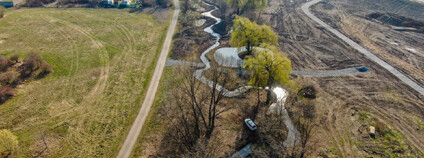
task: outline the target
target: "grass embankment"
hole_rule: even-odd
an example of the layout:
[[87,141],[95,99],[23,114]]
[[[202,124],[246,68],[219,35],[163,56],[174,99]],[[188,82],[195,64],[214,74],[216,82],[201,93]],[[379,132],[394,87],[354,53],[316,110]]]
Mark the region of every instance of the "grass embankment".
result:
[[17,96],[0,106],[0,129],[9,129],[17,136],[20,142],[16,157],[28,157],[35,156],[45,148],[43,137],[47,144],[48,150],[44,152],[45,156],[52,157],[114,157],[131,124],[139,109],[159,52],[161,37],[165,34],[168,23],[160,23],[154,20],[151,15],[129,14],[128,10],[76,9],[22,9],[9,11],[6,17],[0,21],[0,53],[6,55],[18,54],[22,57],[32,51],[40,53],[53,68],[54,72],[45,78],[28,83],[17,88]]

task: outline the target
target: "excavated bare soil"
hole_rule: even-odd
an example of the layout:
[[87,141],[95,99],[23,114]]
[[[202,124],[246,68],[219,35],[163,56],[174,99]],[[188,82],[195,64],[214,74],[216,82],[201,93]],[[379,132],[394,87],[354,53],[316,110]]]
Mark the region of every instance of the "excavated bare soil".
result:
[[[287,53],[292,62],[293,69],[300,70],[326,70],[339,69],[357,66],[365,66],[370,68],[371,72],[335,77],[307,77],[320,85],[321,93],[318,97],[321,103],[319,108],[322,116],[319,122],[319,127],[314,141],[318,147],[310,154],[315,155],[334,155],[344,157],[378,156],[360,147],[370,138],[362,138],[360,132],[363,127],[353,117],[358,113],[353,111],[368,111],[383,122],[401,133],[404,141],[408,144],[405,148],[413,151],[404,155],[412,154],[416,156],[424,152],[424,131],[420,126],[419,120],[424,120],[424,98],[381,67],[371,61],[307,17],[299,7],[305,2],[301,1],[296,2],[271,0],[269,6],[264,12],[261,19],[265,23],[272,26],[279,36],[279,42],[281,50]],[[337,1],[322,2],[310,9],[321,19],[370,50],[414,79],[423,83],[424,75],[423,51],[424,38],[423,34],[410,31],[397,31],[389,25],[373,20],[366,19],[366,15],[383,10],[398,9],[399,16],[405,16],[409,18],[413,18],[423,13],[418,11],[404,12],[417,7],[404,3],[392,4],[394,0],[378,0],[379,4],[373,7],[365,6],[370,4],[364,2],[343,0]],[[372,145],[367,150],[373,150]]]

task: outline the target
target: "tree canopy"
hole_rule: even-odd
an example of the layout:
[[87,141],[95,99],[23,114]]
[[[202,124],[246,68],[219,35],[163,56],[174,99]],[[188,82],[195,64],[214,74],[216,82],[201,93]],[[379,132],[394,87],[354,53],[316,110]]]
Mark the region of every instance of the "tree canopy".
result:
[[268,0],[226,0],[227,4],[233,8],[237,9],[236,10],[237,15],[239,15],[246,9],[261,9],[265,8],[268,4]]
[[233,28],[232,26],[232,37],[230,41],[231,46],[236,47],[242,47],[246,46],[247,51],[250,55],[252,52],[252,48],[256,46],[258,46],[263,43],[265,43],[269,45],[278,45],[278,37],[273,30],[269,26],[265,25],[259,25],[255,22],[250,21],[248,18],[241,17],[239,16],[235,16]]
[[[263,87],[267,86],[270,87],[274,85],[280,84],[281,85],[286,84],[290,81],[291,65],[291,61],[285,56],[281,56],[280,54],[276,53],[277,51],[275,47],[270,45],[262,44],[261,47],[263,48],[255,48],[253,52],[253,56],[248,56],[245,62],[244,67],[249,71],[250,79],[249,84],[258,87]],[[269,103],[270,97],[270,91],[268,91],[267,99],[267,103]]]
[[11,152],[17,148],[18,146],[18,141],[16,136],[12,134],[9,130],[5,129],[1,130],[0,131],[0,156],[6,156],[6,157],[11,154]]

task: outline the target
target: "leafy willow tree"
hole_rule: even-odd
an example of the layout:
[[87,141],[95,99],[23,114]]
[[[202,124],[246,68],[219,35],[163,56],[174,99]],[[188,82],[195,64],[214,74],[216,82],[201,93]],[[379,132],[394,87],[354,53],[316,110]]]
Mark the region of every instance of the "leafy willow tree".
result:
[[[254,87],[270,87],[278,84],[282,85],[286,84],[290,82],[291,62],[286,56],[282,56],[277,52],[276,47],[265,44],[260,45],[263,48],[255,48],[253,52],[253,56],[248,56],[245,62],[244,68],[249,71],[250,77],[249,85],[256,86]],[[271,91],[269,90],[267,93],[266,105],[267,103],[268,105],[271,98]],[[259,93],[259,88],[258,89],[258,106],[260,102]]]
[[250,21],[248,18],[241,17],[239,16],[235,16],[233,28],[232,26],[232,37],[230,41],[231,46],[236,47],[242,47],[246,46],[247,51],[249,56],[252,52],[252,48],[256,46],[258,46],[263,43],[265,43],[269,45],[278,45],[278,37],[273,30],[269,26],[265,25],[259,25],[255,22]]
[[1,130],[0,131],[0,156],[3,157],[9,157],[12,153],[12,151],[16,150],[18,146],[18,141],[16,136],[12,134],[9,130],[5,129]]
[[226,0],[227,4],[231,6],[231,7],[236,9],[236,14],[239,15],[246,9],[264,9],[268,4],[268,0]]

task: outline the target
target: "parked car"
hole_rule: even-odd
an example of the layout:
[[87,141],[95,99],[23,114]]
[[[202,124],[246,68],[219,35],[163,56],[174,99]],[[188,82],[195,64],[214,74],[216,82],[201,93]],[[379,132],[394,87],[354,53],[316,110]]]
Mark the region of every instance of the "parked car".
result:
[[245,123],[247,126],[251,131],[255,131],[257,128],[257,127],[253,121],[249,118],[247,118],[246,120],[245,118]]

